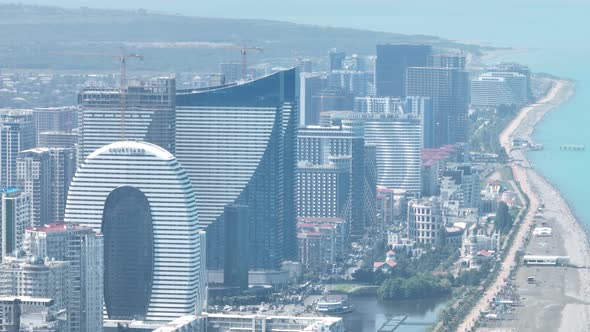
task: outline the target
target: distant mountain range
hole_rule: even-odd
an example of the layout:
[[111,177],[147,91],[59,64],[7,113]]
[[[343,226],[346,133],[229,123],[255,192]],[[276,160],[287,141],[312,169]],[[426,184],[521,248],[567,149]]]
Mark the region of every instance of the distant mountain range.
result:
[[[84,8],[76,9],[15,4],[0,4],[0,68],[17,68],[67,70],[113,70],[113,60],[99,57],[63,55],[64,52],[94,52],[117,53],[123,44],[128,52],[137,52],[145,55],[145,61],[129,63],[130,68],[134,70],[162,72],[208,72],[217,70],[220,61],[241,61],[239,49],[223,48],[217,45],[256,46],[264,49],[264,53],[250,53],[249,64],[270,62],[287,66],[295,62],[296,57],[311,58],[321,65],[325,64],[327,52],[332,48],[362,55],[374,54],[376,43],[426,43],[442,48],[452,48],[477,53],[481,50],[477,45],[463,44],[431,36],[419,35],[408,35],[380,32],[306,25],[266,20],[208,18],[158,14],[145,11],[104,10]],[[169,48],[163,45],[171,42],[210,43],[208,47],[194,48]]]

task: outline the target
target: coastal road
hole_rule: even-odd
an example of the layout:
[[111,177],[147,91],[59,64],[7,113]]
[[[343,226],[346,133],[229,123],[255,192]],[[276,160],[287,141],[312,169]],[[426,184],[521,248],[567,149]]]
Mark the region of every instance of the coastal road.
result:
[[[529,200],[529,208],[521,223],[518,224],[515,239],[510,247],[506,248],[507,254],[501,264],[499,274],[465,318],[462,324],[459,326],[458,331],[471,331],[478,319],[481,311],[487,310],[490,303],[509,277],[510,271],[516,263],[515,259],[517,251],[521,247],[533,221],[533,218],[540,204],[538,197],[532,190],[531,185],[527,177],[526,168],[522,167],[519,163],[512,162],[510,165],[512,169],[514,180],[519,183],[522,192],[528,196]],[[534,104],[524,107],[499,136],[500,144],[506,151],[511,159],[518,159],[524,157],[523,152],[517,150],[511,151],[511,142],[516,132],[530,113],[537,111],[546,111],[545,107],[549,109],[555,107],[554,99],[564,87],[564,82],[556,80],[553,86],[547,94]]]

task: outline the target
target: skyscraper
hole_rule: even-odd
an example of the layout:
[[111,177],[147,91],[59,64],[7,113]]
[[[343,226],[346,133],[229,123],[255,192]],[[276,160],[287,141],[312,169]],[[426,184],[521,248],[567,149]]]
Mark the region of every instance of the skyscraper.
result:
[[467,141],[468,122],[469,86],[468,73],[462,69],[452,68],[416,67],[407,68],[407,95],[411,96],[430,97],[434,113],[435,123],[434,147],[439,147],[446,144],[452,144]]
[[446,68],[450,68],[465,69],[466,64],[466,60],[465,56],[459,55],[437,54],[428,56],[427,63],[427,67]]
[[320,76],[316,74],[306,73],[300,73],[300,124],[302,125],[317,124],[319,121],[319,110],[314,110],[313,99],[313,95],[318,94],[322,90],[324,83],[324,79]]
[[71,148],[75,148],[78,141],[78,133],[74,132],[70,133],[58,131],[48,131],[44,132],[40,132],[38,135],[38,147],[54,147]]
[[199,210],[199,223],[201,227],[207,227],[209,267],[221,267],[223,258],[223,216],[225,206],[232,203],[248,206],[248,214],[252,255],[249,266],[259,268],[276,268],[283,259],[293,258],[295,254],[295,226],[294,189],[296,158],[296,138],[299,121],[297,103],[299,99],[296,69],[289,69],[257,80],[234,86],[208,90],[180,91],[177,96],[176,145],[176,156],[187,172],[197,192],[197,206]]
[[[175,78],[158,78],[143,82],[130,81],[126,94],[125,131],[125,138],[153,143],[174,154],[175,110]],[[107,88],[89,87],[82,90],[78,95],[78,103],[81,108],[79,112],[79,156],[81,162],[94,151],[113,142],[121,140],[122,130],[120,92],[119,88]]]
[[[74,129],[78,127],[78,107],[56,107],[54,108],[36,108],[32,110],[35,130],[35,135],[38,139],[40,133],[50,131],[60,131],[70,133]],[[35,143],[40,147],[38,140]]]
[[[300,128],[298,140],[298,160],[307,162],[313,165],[328,165],[336,160],[330,158],[339,157],[349,157],[349,178],[350,182],[347,200],[345,205],[350,209],[349,215],[340,213],[336,217],[346,217],[349,224],[348,228],[353,233],[359,233],[365,225],[364,199],[366,190],[372,189],[365,187],[365,142],[362,122],[351,120],[344,120],[340,126],[306,126]],[[326,215],[325,217],[334,217],[334,215]]]
[[32,200],[30,195],[16,188],[6,188],[0,190],[1,198],[0,206],[1,218],[1,242],[2,246],[1,251],[1,259],[18,249],[22,248],[26,226],[27,227],[31,226],[32,218]]
[[363,116],[365,128],[365,139],[367,143],[376,146],[377,184],[392,189],[403,189],[418,195],[421,187],[421,161],[422,139],[422,120],[419,116],[411,114],[371,114]]
[[28,149],[35,147],[35,135],[33,121],[32,111],[28,110],[0,110],[0,187],[10,187],[16,185],[16,160],[19,152]]
[[320,113],[327,111],[337,111],[352,110],[354,103],[354,95],[350,92],[340,88],[331,88],[329,89],[325,89],[316,93],[312,97],[312,110],[311,112],[312,116],[311,121],[307,121],[312,124],[319,124]]
[[18,186],[31,195],[33,208],[33,225],[40,226],[57,221],[63,221],[65,206],[65,201],[69,184],[75,172],[75,165],[74,150],[65,148],[35,148],[19,152],[17,163],[17,182]]
[[401,45],[384,44],[376,46],[376,50],[377,58],[375,64],[375,82],[376,96],[384,96],[401,97],[406,96],[406,69],[410,67],[422,67],[427,65],[427,58],[431,53],[432,47],[428,45]]
[[199,232],[195,192],[187,175],[174,156],[162,148],[150,143],[123,141],[110,144],[97,150],[87,157],[78,170],[71,184],[68,195],[65,216],[65,224],[86,226],[104,234],[104,301],[108,319],[159,321],[169,321],[179,316],[200,312],[204,309],[205,293],[202,269],[203,259],[202,236]]
[[299,161],[297,172],[297,193],[296,197],[297,205],[297,217],[320,217],[333,218],[338,217],[347,221],[350,226],[351,210],[358,206],[351,206],[351,156],[343,156],[341,157],[331,157],[329,163],[317,165],[304,161]]
[[103,319],[103,236],[95,233],[91,228],[76,226],[68,226],[64,224],[51,224],[41,227],[29,227],[25,233],[24,247],[26,252],[34,256],[47,259],[68,262],[67,309],[69,332],[101,332]]
[[220,66],[220,71],[222,75],[224,78],[224,83],[230,83],[238,81],[242,78],[242,64],[240,63],[221,63]]
[[339,52],[335,49],[333,49],[329,51],[330,71],[337,70],[341,70],[343,67],[343,62],[346,56],[345,52]]
[[17,183],[19,187],[31,196],[32,204],[32,225],[39,226],[50,222],[50,211],[49,206],[52,198],[51,193],[51,163],[48,151],[40,149],[32,149],[19,152],[16,165],[17,167]]

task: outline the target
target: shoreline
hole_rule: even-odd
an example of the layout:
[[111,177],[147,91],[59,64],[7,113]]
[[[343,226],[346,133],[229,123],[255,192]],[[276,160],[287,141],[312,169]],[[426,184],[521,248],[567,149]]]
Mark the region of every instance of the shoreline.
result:
[[[512,159],[521,159],[522,163],[513,162],[512,168],[520,172],[518,181],[522,189],[531,201],[531,213],[537,213],[533,204],[542,204],[546,207],[542,214],[555,232],[552,240],[541,240],[533,237],[526,247],[527,254],[548,254],[569,256],[571,265],[578,268],[551,268],[543,272],[541,276],[544,280],[542,285],[532,288],[523,281],[527,274],[538,273],[539,269],[525,266],[519,268],[515,283],[529,299],[525,301],[523,310],[518,310],[519,330],[542,330],[571,331],[588,330],[590,323],[590,306],[586,301],[590,296],[590,289],[588,285],[590,274],[586,268],[590,265],[590,261],[586,253],[590,252],[590,243],[587,232],[574,212],[573,208],[560,191],[558,187],[553,184],[538,171],[532,167],[526,151],[518,150],[508,151]],[[510,139],[514,137],[525,137],[531,141],[537,125],[547,114],[566,103],[574,95],[574,82],[555,78],[554,85],[549,93],[535,104],[522,110],[515,122],[501,135],[503,147],[510,149]],[[538,107],[539,112],[534,112],[535,105],[545,104],[548,107]],[[559,316],[554,314],[559,310]]]
[[[561,79],[552,79],[552,85],[548,92],[534,103],[523,107],[499,135],[499,141],[509,157],[508,165],[511,167],[514,179],[518,184],[522,193],[528,197],[528,210],[514,229],[515,235],[512,245],[506,249],[506,255],[499,268],[497,277],[482,295],[459,327],[457,331],[468,331],[472,330],[482,311],[487,309],[490,302],[506,282],[517,264],[516,258],[519,251],[525,246],[528,254],[529,247],[527,245],[531,229],[534,225],[534,217],[542,203],[546,207],[552,217],[555,212],[556,233],[554,237],[560,237],[563,250],[573,263],[579,266],[590,266],[590,261],[581,254],[590,251],[590,244],[581,224],[577,220],[558,189],[552,185],[532,167],[525,150],[511,148],[511,142],[514,137],[524,137],[531,141],[536,125],[550,112],[565,104],[574,94],[574,85],[572,81]],[[590,308],[573,304],[567,308],[565,303],[560,310],[560,319],[556,321],[556,303],[549,303],[543,308],[552,308],[549,312],[537,309],[527,314],[519,315],[506,325],[518,325],[520,331],[553,331],[557,329],[539,329],[540,326],[549,326],[548,321],[557,322],[560,331],[576,331],[581,326],[587,327],[590,322]],[[590,279],[590,274],[584,269],[577,269],[570,274],[575,276],[575,282],[568,281],[567,285],[561,284],[564,288],[563,293],[569,297],[578,297],[579,303],[590,296],[590,288],[586,285]],[[542,322],[530,330],[531,321]],[[549,298],[548,302],[563,300],[559,298]],[[519,275],[527,271],[520,271],[526,268],[518,268]],[[572,320],[579,324],[572,329]],[[519,308],[515,311],[526,311]],[[538,296],[543,297],[544,293]]]

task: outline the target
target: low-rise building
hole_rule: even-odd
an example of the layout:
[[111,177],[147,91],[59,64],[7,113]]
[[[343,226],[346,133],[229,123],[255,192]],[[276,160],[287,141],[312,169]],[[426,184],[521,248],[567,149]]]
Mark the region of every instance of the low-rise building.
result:
[[442,238],[444,225],[441,213],[441,206],[439,198],[435,196],[427,198],[413,199],[408,204],[408,237],[415,240],[419,243],[426,244],[438,244]]
[[66,330],[67,326],[66,321],[58,318],[59,313],[54,312],[54,300],[47,298],[42,298],[26,296],[0,296],[0,331],[13,332],[21,331],[26,332],[61,332]]

